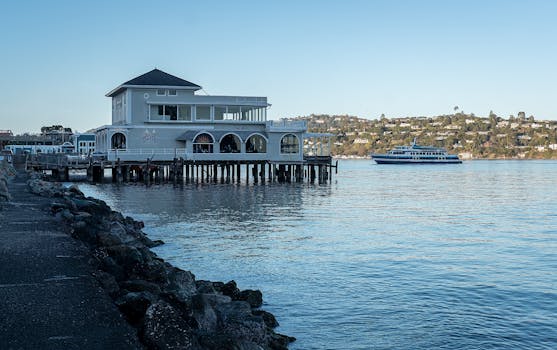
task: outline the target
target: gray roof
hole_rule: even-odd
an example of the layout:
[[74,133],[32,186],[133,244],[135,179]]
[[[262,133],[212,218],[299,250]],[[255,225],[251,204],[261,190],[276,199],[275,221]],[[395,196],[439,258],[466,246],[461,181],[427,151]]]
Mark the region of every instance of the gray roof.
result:
[[197,90],[201,89],[202,87],[198,85],[162,71],[158,69],[153,69],[153,70],[130,80],[122,84],[107,94],[106,96],[111,97],[121,92],[127,87],[134,86],[160,86],[180,88],[187,88]]

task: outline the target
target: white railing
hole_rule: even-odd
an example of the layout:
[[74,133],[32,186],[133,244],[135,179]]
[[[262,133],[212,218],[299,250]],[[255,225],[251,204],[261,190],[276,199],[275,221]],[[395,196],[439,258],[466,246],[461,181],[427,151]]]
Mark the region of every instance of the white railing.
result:
[[277,130],[294,131],[307,131],[307,122],[305,121],[277,120],[266,121],[266,128],[273,131]]
[[147,159],[156,160],[170,160],[174,158],[186,157],[186,148],[139,148],[137,149],[111,149],[107,152],[107,156],[108,160],[115,160],[119,159],[124,160],[143,160]]

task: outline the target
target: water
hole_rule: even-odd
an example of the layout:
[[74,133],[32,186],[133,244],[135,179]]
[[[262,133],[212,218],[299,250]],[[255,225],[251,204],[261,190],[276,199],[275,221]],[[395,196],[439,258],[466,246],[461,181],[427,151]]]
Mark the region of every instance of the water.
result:
[[105,200],[114,208],[145,222],[145,231],[154,239],[163,239],[167,244],[155,249],[158,254],[179,267],[190,270],[200,279],[220,281],[236,280],[240,288],[262,289],[266,309],[276,315],[281,325],[277,331],[299,338],[290,349],[557,349],[557,161],[469,161],[461,165],[425,166],[379,166],[370,161],[341,161],[339,173],[330,185],[186,185],[180,188],[169,185],[146,187],[139,185],[80,185],[86,193]]

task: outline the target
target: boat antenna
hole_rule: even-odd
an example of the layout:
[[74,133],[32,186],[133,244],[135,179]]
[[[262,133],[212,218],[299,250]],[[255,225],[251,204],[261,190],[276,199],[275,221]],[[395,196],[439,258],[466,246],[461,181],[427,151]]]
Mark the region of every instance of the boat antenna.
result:
[[412,146],[415,146],[416,145],[417,137],[414,137],[413,141]]

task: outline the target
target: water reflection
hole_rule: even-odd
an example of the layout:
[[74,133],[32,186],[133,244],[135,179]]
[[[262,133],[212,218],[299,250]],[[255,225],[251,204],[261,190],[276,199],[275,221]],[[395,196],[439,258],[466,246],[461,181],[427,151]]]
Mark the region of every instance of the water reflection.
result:
[[85,191],[105,200],[116,209],[145,221],[149,235],[167,242],[156,251],[174,264],[193,271],[199,278],[218,280],[236,279],[242,288],[257,288],[263,291],[267,309],[276,314],[282,325],[281,331],[299,338],[291,349],[309,349],[508,348],[532,348],[549,349],[557,347],[557,292],[557,217],[555,213],[557,162],[466,162],[459,166],[377,166],[370,162],[341,162],[341,171],[332,184],[327,186],[287,184],[246,185],[124,186],[83,186]]

